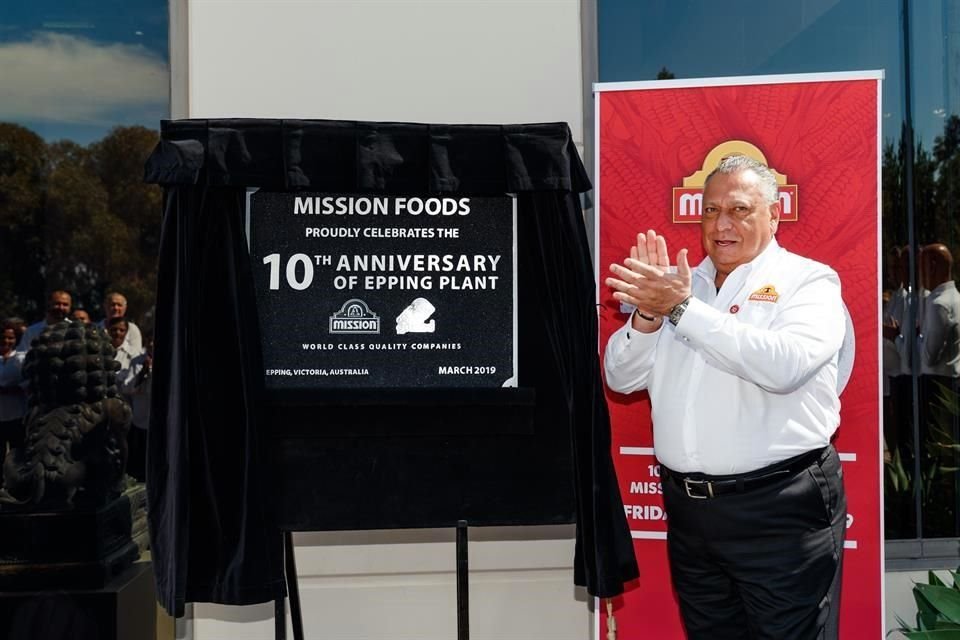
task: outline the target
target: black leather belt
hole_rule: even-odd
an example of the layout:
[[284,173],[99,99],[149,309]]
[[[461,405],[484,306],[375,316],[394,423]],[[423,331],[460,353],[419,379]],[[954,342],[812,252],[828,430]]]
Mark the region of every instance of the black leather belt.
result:
[[731,476],[711,476],[697,473],[687,474],[675,472],[661,465],[661,476],[683,489],[688,497],[696,499],[708,499],[727,494],[742,493],[770,485],[800,472],[816,462],[825,458],[832,449],[832,445],[828,447],[812,451],[746,474]]

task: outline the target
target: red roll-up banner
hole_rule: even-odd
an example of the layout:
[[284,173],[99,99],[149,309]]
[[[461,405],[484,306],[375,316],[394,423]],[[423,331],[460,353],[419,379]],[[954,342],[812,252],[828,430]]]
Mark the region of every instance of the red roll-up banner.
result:
[[[848,514],[841,605],[841,637],[883,638],[883,550],[882,531],[879,249],[880,241],[880,71],[854,72],[599,84],[595,86],[597,158],[596,175],[597,264],[601,351],[610,336],[628,317],[603,282],[612,263],[622,262],[638,232],[655,229],[666,237],[672,261],[678,249],[689,247],[691,266],[704,258],[699,235],[700,195],[705,177],[724,156],[740,152],[765,162],[777,175],[783,212],[776,239],[785,249],[827,264],[838,272],[855,339],[845,343],[840,365],[850,373],[841,397],[841,423],[835,443],[842,459],[848,499]],[[654,638],[661,640],[684,637],[666,557],[666,525],[657,460],[653,450],[649,400],[645,392],[623,395],[608,391],[613,433],[612,446],[621,490],[642,577],[614,604],[619,638]],[[597,608],[597,640],[608,637],[604,610]]]

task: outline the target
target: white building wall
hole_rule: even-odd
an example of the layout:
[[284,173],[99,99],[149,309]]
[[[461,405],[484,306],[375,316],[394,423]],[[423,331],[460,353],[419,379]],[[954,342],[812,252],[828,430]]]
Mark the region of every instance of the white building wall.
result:
[[570,122],[576,142],[583,141],[581,85],[580,2],[573,0],[188,0],[189,114],[193,117],[277,117],[463,123]]
[[[221,118],[226,117],[305,118],[453,123],[569,122],[577,145],[583,147],[583,107],[579,0],[171,0],[173,117]],[[454,531],[421,530],[300,534],[295,540],[306,636],[341,640],[381,638],[426,640],[457,637]],[[590,638],[592,621],[587,595],[573,586],[573,526],[471,530],[470,577],[471,638],[475,640],[513,638],[558,640]],[[243,608],[197,604],[179,633],[200,640],[259,640],[273,638],[273,604]]]

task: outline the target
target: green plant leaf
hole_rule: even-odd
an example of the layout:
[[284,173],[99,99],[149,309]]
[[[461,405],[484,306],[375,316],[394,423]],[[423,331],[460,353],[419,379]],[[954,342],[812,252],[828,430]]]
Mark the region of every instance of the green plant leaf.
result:
[[960,640],[960,629],[939,629],[937,630],[913,631],[904,632],[905,637],[911,640]]
[[930,585],[941,586],[946,586],[944,582],[931,570],[928,573],[928,582]]
[[935,629],[938,617],[936,613],[926,612],[918,612],[917,617],[917,629],[922,631]]
[[917,610],[918,628],[922,629],[927,628],[921,621],[921,616],[931,616],[936,617],[938,613],[936,609],[925,596],[920,589],[921,586],[927,586],[918,583],[914,585],[912,592],[917,606]]
[[899,625],[899,629],[892,629],[887,632],[888,636],[895,631],[906,632],[914,630],[912,626],[910,625],[902,618],[898,614],[894,614],[896,620]]
[[960,623],[960,591],[948,587],[935,585],[917,584],[914,588],[914,593],[922,595],[922,598],[918,598],[918,606],[921,599],[925,600],[938,615],[951,622]]

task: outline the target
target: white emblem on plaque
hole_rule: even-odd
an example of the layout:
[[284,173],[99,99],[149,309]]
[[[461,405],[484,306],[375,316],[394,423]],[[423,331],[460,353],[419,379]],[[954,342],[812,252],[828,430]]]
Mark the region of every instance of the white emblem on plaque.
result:
[[408,333],[433,333],[435,330],[435,320],[427,320],[436,310],[433,304],[424,298],[420,297],[414,300],[396,319],[396,330],[397,334],[402,335]]
[[362,300],[354,298],[345,302],[339,311],[329,317],[329,333],[334,334],[380,334],[380,318],[370,310],[367,304]]

